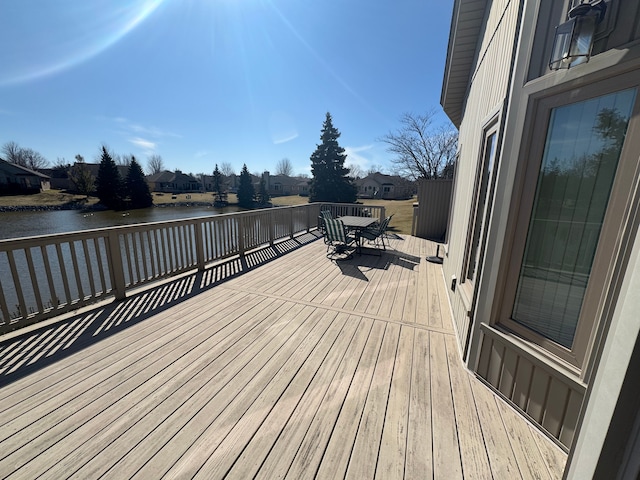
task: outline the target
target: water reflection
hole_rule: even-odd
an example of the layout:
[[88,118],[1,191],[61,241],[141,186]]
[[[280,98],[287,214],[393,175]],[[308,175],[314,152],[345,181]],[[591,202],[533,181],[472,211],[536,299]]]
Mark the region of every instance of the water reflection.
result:
[[76,210],[25,212],[0,212],[0,239],[5,239],[76,231],[115,226],[182,219],[228,213],[238,211],[238,207],[229,207],[221,208],[198,206],[192,207],[158,207],[121,212],[105,211],[88,213]]

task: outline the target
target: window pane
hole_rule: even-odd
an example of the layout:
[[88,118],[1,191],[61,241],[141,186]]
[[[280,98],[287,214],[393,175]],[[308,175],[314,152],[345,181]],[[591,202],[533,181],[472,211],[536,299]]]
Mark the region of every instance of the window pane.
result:
[[483,169],[481,175],[478,193],[478,200],[477,209],[474,222],[471,247],[467,272],[467,279],[474,280],[480,259],[480,248],[481,235],[483,231],[483,226],[486,226],[485,215],[488,206],[490,182],[491,182],[494,165],[497,133],[493,132],[486,138],[483,155]]
[[558,108],[552,110],[547,136],[517,289],[512,319],[568,348],[572,345],[606,210],[636,90],[627,90],[594,99]]

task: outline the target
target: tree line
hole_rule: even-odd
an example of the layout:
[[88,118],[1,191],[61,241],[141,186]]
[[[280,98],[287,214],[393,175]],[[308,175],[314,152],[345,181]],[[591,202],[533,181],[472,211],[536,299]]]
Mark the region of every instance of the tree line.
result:
[[[453,177],[458,138],[457,131],[449,125],[436,125],[434,121],[436,114],[433,110],[421,115],[406,113],[400,118],[400,127],[377,139],[387,145],[388,152],[392,154],[391,162],[394,172],[403,177],[414,180],[420,178],[432,179]],[[103,145],[98,176],[94,180],[80,155],[76,155],[76,164],[72,167],[59,159],[53,170],[56,176],[56,169],[67,173],[80,193],[87,194],[92,192],[94,181],[97,196],[107,208],[143,208],[152,204],[152,198],[141,167],[133,155],[114,155]],[[309,201],[314,202],[356,202],[357,190],[354,180],[362,175],[361,169],[356,165],[345,166],[347,155],[339,143],[340,132],[333,124],[332,115],[327,111],[321,131],[320,140],[310,158],[312,175],[309,181]],[[243,164],[238,183],[238,204],[245,208],[267,205],[270,199],[263,177],[257,191],[254,186],[246,164]],[[8,142],[1,148],[6,160],[33,170],[48,167],[48,161],[33,149],[20,147],[16,142]],[[220,194],[224,189],[223,179],[235,173],[230,163],[224,162],[220,166],[216,165],[213,173],[214,191]],[[153,154],[148,158],[147,167],[149,174],[155,174],[166,170],[161,156]],[[290,159],[284,158],[276,164],[275,174],[290,176],[294,173]],[[121,178],[116,165],[128,165],[128,173],[125,179]]]

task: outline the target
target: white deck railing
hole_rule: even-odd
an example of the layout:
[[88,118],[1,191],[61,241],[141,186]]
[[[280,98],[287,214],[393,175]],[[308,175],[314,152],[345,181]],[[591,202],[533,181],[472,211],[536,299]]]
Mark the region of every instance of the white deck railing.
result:
[[128,289],[190,270],[204,270],[208,264],[233,256],[243,256],[247,252],[316,228],[321,209],[330,209],[336,216],[349,215],[384,217],[384,207],[346,204],[313,204],[274,208],[180,220],[132,225],[0,241],[0,334],[5,332],[61,314],[110,296],[120,299],[124,298]]

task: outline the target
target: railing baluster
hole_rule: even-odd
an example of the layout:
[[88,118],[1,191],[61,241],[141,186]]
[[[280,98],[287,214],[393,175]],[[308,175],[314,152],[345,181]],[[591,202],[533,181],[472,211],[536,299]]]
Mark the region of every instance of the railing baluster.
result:
[[143,272],[145,281],[149,280],[149,269],[147,265],[147,258],[152,258],[150,254],[146,255],[150,252],[148,242],[149,237],[148,236],[148,231],[144,231],[139,233],[140,237],[140,252],[141,260],[143,268]]
[[11,323],[10,315],[6,301],[4,290],[2,286],[2,280],[0,277],[0,310],[2,313],[4,324],[3,326],[6,327]]
[[79,271],[79,267],[77,257],[75,246],[75,241],[71,240],[69,243],[71,257],[75,278],[76,285],[78,294],[78,300],[84,300],[84,294],[82,286],[82,283]]
[[51,296],[50,301],[52,306],[54,310],[58,308],[60,303],[56,290],[51,270],[51,264],[48,256],[47,245],[41,245],[40,247],[43,260],[43,266],[47,279],[49,290]]
[[172,248],[171,247],[172,259],[172,267],[171,271],[174,272],[179,269],[179,262],[177,246],[176,231],[177,227],[173,226],[169,228],[168,234],[172,240],[171,244]]
[[206,261],[205,257],[204,248],[206,225],[206,221],[200,221],[194,224],[193,228],[195,235],[196,261],[197,268],[200,272],[204,270]]
[[23,290],[18,273],[14,256],[13,251],[8,251],[7,256],[13,282],[16,289],[19,313],[22,318],[26,318],[28,314],[24,297]]
[[31,248],[26,248],[25,251],[26,259],[29,273],[31,280],[32,287],[35,297],[38,312],[42,312],[44,310],[43,305],[40,289],[38,284],[34,266],[31,252]]
[[120,236],[117,230],[111,230],[108,234],[108,245],[107,249],[109,261],[109,267],[113,290],[116,298],[118,300],[124,299],[126,295],[126,289],[123,266],[122,263],[122,255],[119,238]]
[[96,293],[95,282],[93,274],[92,263],[87,243],[87,239],[83,239],[82,242],[85,259],[90,290],[91,292],[91,297],[96,298]]
[[98,269],[100,282],[101,282],[101,292],[103,295],[107,293],[108,288],[107,288],[105,275],[103,262],[102,261],[102,249],[100,245],[100,237],[94,237],[93,239],[96,256],[96,261]]
[[[126,264],[126,270],[128,274],[128,285],[132,286],[136,284],[133,274],[132,260],[131,255],[129,237],[130,233],[126,232],[122,234],[123,247],[123,251],[124,255],[122,257]],[[125,286],[127,284],[125,278]]]
[[56,243],[55,246],[61,275],[66,299],[65,303],[68,307],[72,302],[72,301],[67,273],[60,243]]
[[135,284],[140,283],[146,279],[146,277],[142,277],[140,262],[143,261],[143,255],[140,255],[139,242],[139,232],[131,232],[132,259],[133,265],[136,277]]

